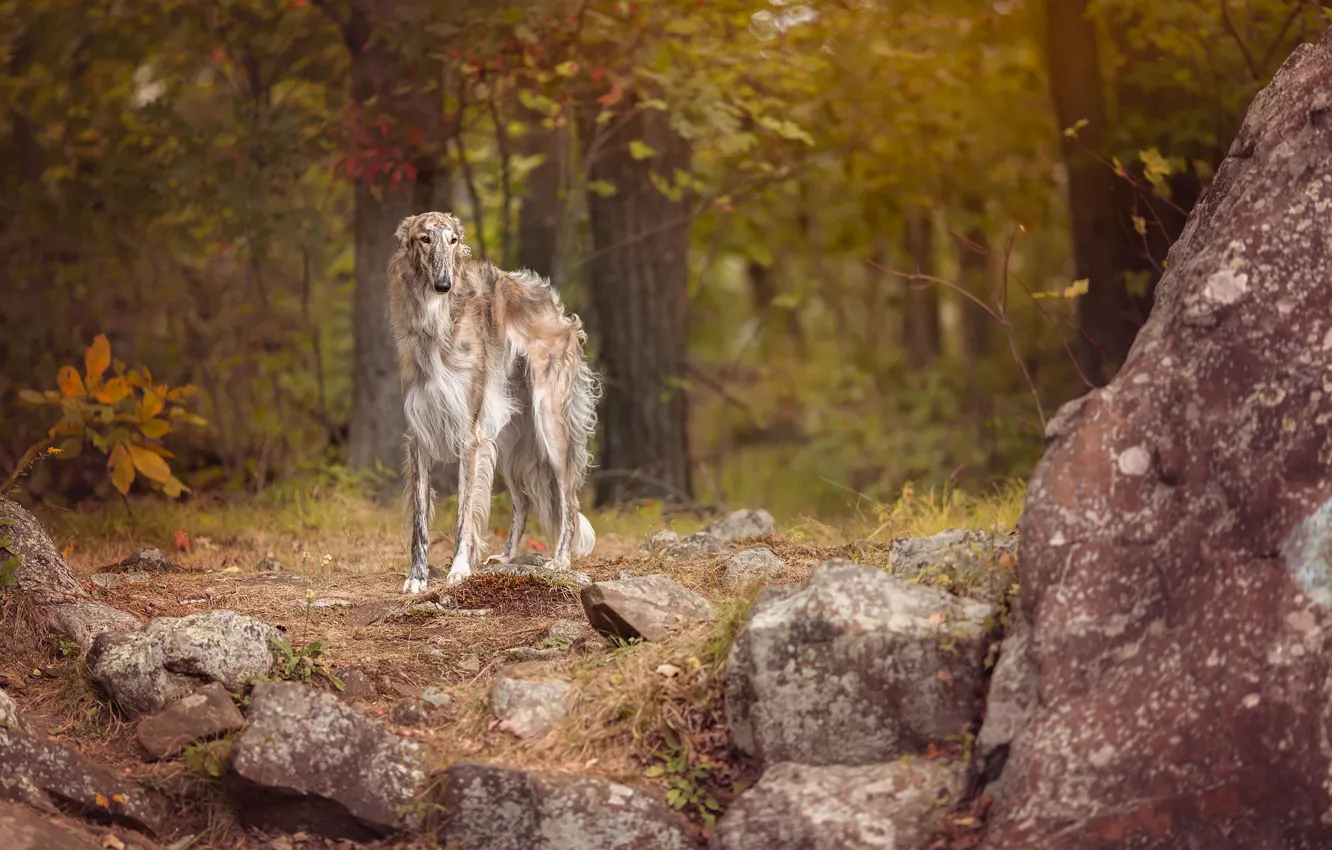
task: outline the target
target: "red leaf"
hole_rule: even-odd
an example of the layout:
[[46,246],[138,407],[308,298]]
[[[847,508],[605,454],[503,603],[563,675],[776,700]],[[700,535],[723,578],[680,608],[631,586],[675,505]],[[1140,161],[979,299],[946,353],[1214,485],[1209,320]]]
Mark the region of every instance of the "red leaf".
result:
[[192,543],[187,533],[181,529],[177,529],[173,535],[174,544],[177,550],[188,552],[192,551]]

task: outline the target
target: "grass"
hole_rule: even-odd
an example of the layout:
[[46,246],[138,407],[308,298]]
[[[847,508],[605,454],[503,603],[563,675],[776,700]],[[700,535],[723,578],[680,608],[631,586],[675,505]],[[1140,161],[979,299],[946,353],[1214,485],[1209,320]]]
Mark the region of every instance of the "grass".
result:
[[[285,628],[292,649],[319,647],[318,664],[338,675],[352,665],[363,670],[380,692],[358,708],[387,722],[395,700],[433,685],[454,694],[454,707],[429,727],[396,731],[433,745],[441,768],[457,758],[480,758],[532,769],[567,770],[657,786],[701,827],[755,776],[753,766],[731,748],[722,710],[725,658],[758,588],[729,589],[720,582],[724,554],[661,563],[640,548],[644,536],[666,525],[685,535],[709,521],[705,516],[665,513],[661,504],[649,502],[591,515],[599,536],[596,552],[574,565],[598,580],[660,572],[710,599],[717,621],[688,629],[666,642],[614,646],[591,634],[555,659],[509,665],[506,649],[541,646],[552,619],[585,620],[576,592],[535,578],[477,576],[450,592],[462,607],[490,609],[490,616],[459,616],[445,612],[406,614],[400,588],[406,565],[406,519],[399,505],[378,505],[351,488],[319,479],[248,498],[201,494],[179,504],[152,497],[122,504],[41,510],[39,516],[81,580],[145,546],[158,546],[178,568],[172,572],[93,591],[97,598],[143,616],[173,616],[219,608],[240,610]],[[215,789],[181,760],[144,765],[135,750],[132,724],[121,719],[88,684],[77,657],[61,657],[57,640],[0,640],[0,672],[56,663],[58,677],[35,679],[16,698],[23,710],[46,715],[61,740],[182,802],[172,840],[193,832],[200,847],[248,847],[216,798]],[[893,537],[927,535],[953,527],[1010,531],[1020,515],[1024,488],[1015,482],[983,497],[957,491],[916,493],[908,488],[890,505],[859,498],[854,512],[834,519],[778,515],[778,533],[763,541],[789,564],[779,582],[798,582],[827,558],[840,556],[882,566]],[[497,728],[485,705],[489,686],[499,671],[566,679],[573,685],[568,719],[544,740],[520,740]],[[448,564],[453,505],[448,501],[437,510],[432,565]],[[501,495],[492,514],[491,552],[499,551],[509,511]],[[922,575],[917,578],[965,594],[973,577]],[[519,552],[549,552],[547,540],[534,527]],[[255,565],[268,556],[282,562],[281,573],[256,572]],[[312,671],[313,685],[332,689],[331,680]],[[345,607],[316,607],[319,600],[343,600]]]

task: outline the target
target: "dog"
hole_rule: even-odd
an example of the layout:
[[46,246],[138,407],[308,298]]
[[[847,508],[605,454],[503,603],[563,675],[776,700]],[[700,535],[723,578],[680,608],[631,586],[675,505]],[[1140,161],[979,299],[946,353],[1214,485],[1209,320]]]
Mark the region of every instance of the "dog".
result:
[[530,271],[505,272],[489,262],[472,259],[460,220],[450,213],[433,211],[404,218],[395,231],[398,248],[388,264],[389,314],[397,349],[407,426],[405,474],[411,511],[411,567],[401,592],[414,595],[427,588],[429,533],[434,496],[429,483],[433,463],[455,456],[459,462],[458,511],[455,550],[445,584],[462,582],[480,565],[491,504],[494,471],[497,462],[512,501],[512,519],[503,554],[485,559],[506,564],[516,556],[530,510],[534,510],[545,532],[556,539],[550,567],[568,571],[572,558],[590,554],[597,540],[592,524],[580,510],[579,497],[590,463],[588,445],[594,433],[601,382],[585,357],[586,335],[578,315],[565,313],[559,294],[539,275]]

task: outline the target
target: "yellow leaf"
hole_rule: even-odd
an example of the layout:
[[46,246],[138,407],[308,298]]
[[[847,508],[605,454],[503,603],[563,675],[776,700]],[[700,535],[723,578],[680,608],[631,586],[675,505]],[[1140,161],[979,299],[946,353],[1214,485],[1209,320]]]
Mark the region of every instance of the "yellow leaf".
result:
[[178,498],[182,493],[190,489],[174,476],[171,476],[163,485],[163,493],[170,498]]
[[1075,298],[1079,296],[1087,294],[1089,290],[1089,280],[1084,278],[1076,280],[1068,287],[1065,288],[1063,295],[1066,298]]
[[122,804],[126,804],[127,800],[123,794],[117,794],[112,795],[111,799],[116,802]]
[[108,467],[113,486],[123,495],[127,494],[135,476],[135,466],[132,458],[124,443],[115,445],[111,452],[108,461]]
[[144,395],[139,406],[138,417],[140,421],[146,421],[151,419],[161,412],[164,406],[164,402],[162,398],[154,392],[149,389]]
[[26,403],[36,405],[40,405],[45,403],[45,398],[40,392],[29,389],[23,389],[18,392],[20,400]]
[[96,806],[103,808],[109,808],[110,800],[104,795],[100,793],[94,793],[94,800]]
[[103,403],[114,404],[120,401],[128,394],[130,390],[128,385],[124,378],[118,377],[109,379],[96,396],[97,400]]
[[167,399],[173,401],[184,399],[195,393],[197,389],[195,385],[187,384],[170,390],[167,394]]
[[134,469],[150,480],[161,484],[167,482],[171,477],[171,472],[165,461],[158,455],[142,446],[130,444],[126,447],[132,459]]
[[63,366],[58,373],[58,384],[63,394],[67,397],[76,397],[83,396],[86,392],[84,383],[77,370],[70,366]]
[[85,353],[85,361],[86,373],[90,381],[94,378],[102,375],[109,366],[111,361],[111,353],[109,341],[104,334],[98,334]]
[[152,439],[156,439],[160,438],[171,431],[171,424],[165,420],[153,418],[140,424],[139,429],[144,436]]

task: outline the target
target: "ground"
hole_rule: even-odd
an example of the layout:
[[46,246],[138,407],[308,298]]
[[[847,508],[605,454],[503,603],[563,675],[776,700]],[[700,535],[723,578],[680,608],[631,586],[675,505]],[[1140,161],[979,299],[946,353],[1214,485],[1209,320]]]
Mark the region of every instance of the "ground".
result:
[[[520,741],[499,727],[485,709],[486,689],[497,670],[515,662],[506,649],[540,646],[555,618],[586,622],[575,591],[531,579],[476,577],[451,591],[462,607],[491,611],[481,616],[441,612],[401,614],[406,598],[399,593],[407,567],[406,519],[400,506],[384,507],[336,488],[315,486],[256,497],[200,496],[178,505],[155,499],[66,510],[40,509],[38,514],[77,575],[104,601],[144,617],[177,616],[218,608],[236,609],[282,627],[297,652],[317,642],[329,671],[358,667],[374,682],[379,696],[354,703],[405,735],[429,741],[439,753],[439,767],[460,756],[508,762],[530,769],[562,769],[679,789],[687,801],[681,807],[703,831],[710,800],[720,809],[754,774],[730,746],[720,704],[725,653],[756,589],[728,590],[720,581],[722,554],[663,562],[643,549],[644,536],[666,526],[687,535],[709,519],[687,513],[664,515],[658,502],[592,515],[599,537],[594,553],[573,566],[599,580],[660,572],[707,597],[718,611],[717,623],[693,628],[662,644],[614,645],[590,631],[564,654],[525,665],[572,680],[575,694],[569,719],[544,740]],[[52,639],[38,646],[10,631],[0,641],[0,679],[35,727],[134,778],[170,792],[180,805],[162,847],[195,835],[190,847],[287,847],[291,839],[247,832],[233,823],[205,750],[196,748],[177,760],[147,765],[135,747],[133,724],[118,716],[87,681],[73,646]],[[955,526],[1011,531],[1018,518],[1023,490],[1015,485],[984,499],[905,495],[894,505],[870,505],[832,521],[778,517],[778,533],[762,540],[790,565],[781,582],[799,581],[830,556],[883,565],[893,537],[924,535]],[[159,547],[177,569],[102,590],[91,576],[145,546]],[[393,705],[431,685],[455,695],[453,707],[422,727],[400,727],[390,720]],[[451,553],[452,504],[443,503],[437,513],[431,563],[448,565]],[[522,552],[545,552],[544,537],[528,533]],[[508,519],[500,495],[491,528]],[[266,557],[280,561],[278,573],[256,569]],[[492,553],[502,547],[502,531],[489,539]],[[345,600],[339,607],[315,607],[314,601]],[[314,685],[333,687],[315,668]]]

